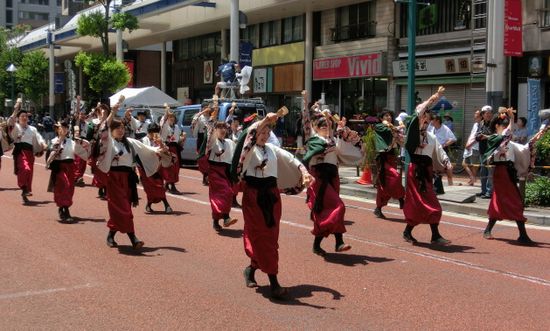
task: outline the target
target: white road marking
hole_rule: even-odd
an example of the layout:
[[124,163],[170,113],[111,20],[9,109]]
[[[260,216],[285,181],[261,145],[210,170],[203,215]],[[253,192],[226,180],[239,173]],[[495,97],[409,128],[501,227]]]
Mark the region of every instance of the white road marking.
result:
[[93,287],[94,285],[87,283],[88,284],[79,285],[68,287],[54,288],[41,290],[31,291],[27,291],[5,294],[0,294],[0,300],[12,299],[17,298],[33,296],[40,295],[45,295],[60,292],[64,292]]

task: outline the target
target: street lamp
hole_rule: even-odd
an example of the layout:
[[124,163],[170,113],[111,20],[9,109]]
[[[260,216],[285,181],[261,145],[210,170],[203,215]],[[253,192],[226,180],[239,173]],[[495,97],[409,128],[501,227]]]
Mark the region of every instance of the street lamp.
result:
[[11,77],[11,99],[12,107],[16,106],[15,105],[14,99],[15,95],[14,93],[15,83],[15,79],[14,81],[15,75],[16,70],[17,72],[17,67],[12,63],[7,67],[6,71],[10,73]]

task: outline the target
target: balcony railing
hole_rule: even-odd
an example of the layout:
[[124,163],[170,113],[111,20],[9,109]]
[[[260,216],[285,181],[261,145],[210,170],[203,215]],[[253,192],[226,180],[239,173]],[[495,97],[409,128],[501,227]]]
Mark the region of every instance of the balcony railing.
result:
[[352,40],[362,39],[375,37],[376,33],[376,28],[377,22],[373,21],[369,22],[351,25],[336,27],[331,29],[331,40],[335,42],[347,41]]

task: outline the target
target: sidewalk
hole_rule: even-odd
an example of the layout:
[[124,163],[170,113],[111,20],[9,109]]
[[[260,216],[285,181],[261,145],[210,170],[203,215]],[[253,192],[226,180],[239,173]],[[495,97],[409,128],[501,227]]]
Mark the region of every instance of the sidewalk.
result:
[[[443,179],[445,194],[438,196],[443,210],[457,213],[477,216],[482,217],[487,217],[487,210],[490,199],[482,199],[475,197],[475,193],[480,192],[479,182],[474,186],[458,185],[463,182],[461,177],[454,180],[455,186],[447,186],[447,181],[445,177]],[[341,179],[341,195],[355,196],[367,199],[376,200],[376,190],[372,184],[368,185],[360,185],[355,182],[359,179],[355,167],[340,167],[339,171]],[[524,213],[530,223],[550,226],[550,209],[536,208],[526,208]],[[476,199],[472,202],[460,202],[472,197]]]

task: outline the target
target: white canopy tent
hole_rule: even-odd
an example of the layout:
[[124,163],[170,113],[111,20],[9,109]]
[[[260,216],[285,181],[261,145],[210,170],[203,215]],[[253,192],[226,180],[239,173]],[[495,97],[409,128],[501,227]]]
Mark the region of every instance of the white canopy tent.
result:
[[125,99],[121,107],[122,108],[132,107],[153,108],[163,108],[165,103],[172,107],[180,106],[180,103],[154,86],[142,88],[126,88],[118,92],[110,97],[110,105],[113,106],[117,103],[121,95],[124,95]]

